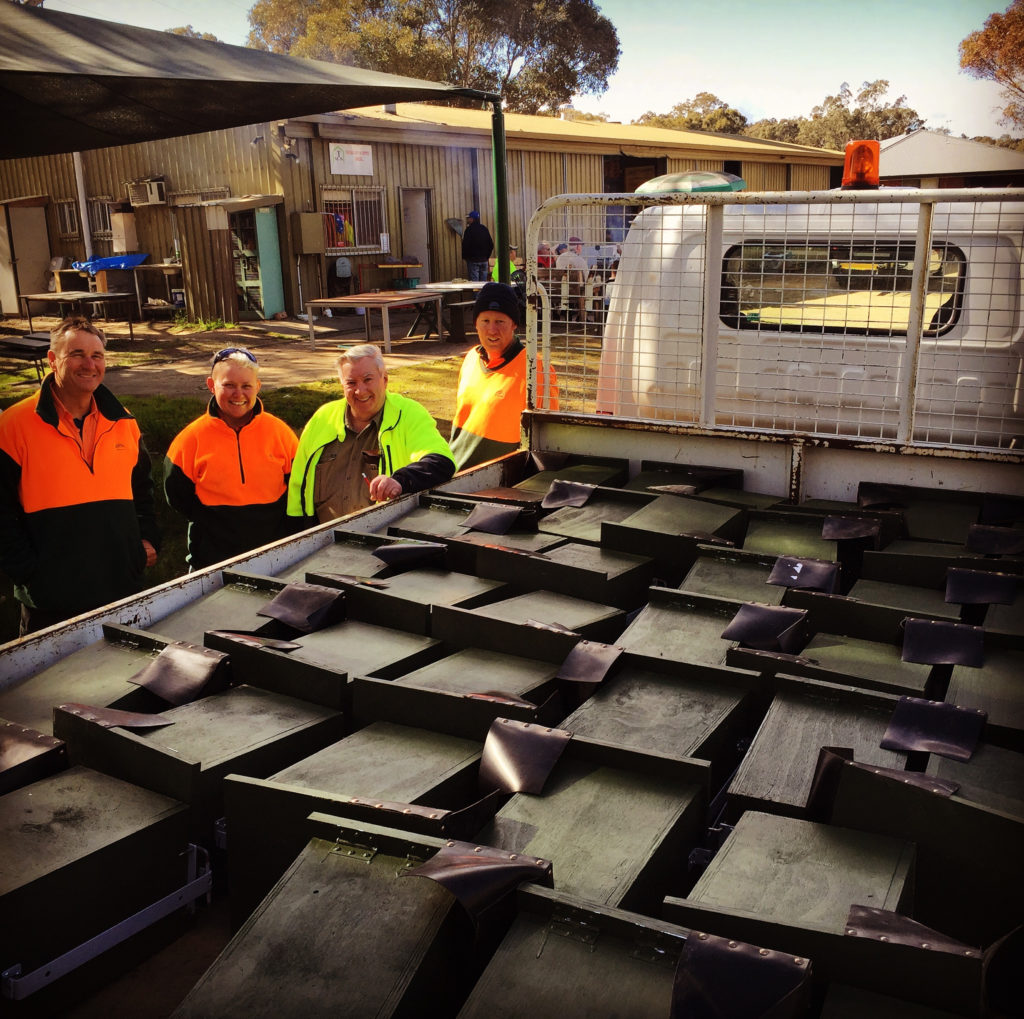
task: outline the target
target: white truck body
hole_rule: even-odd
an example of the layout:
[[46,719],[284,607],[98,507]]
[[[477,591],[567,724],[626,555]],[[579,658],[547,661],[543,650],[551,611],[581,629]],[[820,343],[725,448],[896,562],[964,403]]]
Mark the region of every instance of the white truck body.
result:
[[[944,192],[897,189],[874,192],[657,196],[629,196],[639,210],[627,232],[613,280],[592,281],[588,289],[604,289],[606,310],[590,315],[600,327],[601,348],[594,410],[602,414],[720,428],[997,449],[1017,448],[1024,425],[1022,282],[1021,265],[1024,213],[1019,193]],[[627,197],[570,196],[565,210],[547,202],[537,229],[551,235],[550,217],[571,218],[575,232],[591,243],[602,231],[608,204]],[[542,301],[539,334],[550,336]]]

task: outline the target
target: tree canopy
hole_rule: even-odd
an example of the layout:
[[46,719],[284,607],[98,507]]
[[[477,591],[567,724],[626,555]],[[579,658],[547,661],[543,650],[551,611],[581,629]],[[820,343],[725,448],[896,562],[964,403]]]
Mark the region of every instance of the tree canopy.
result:
[[620,52],[617,31],[591,0],[274,0],[257,0],[250,12],[249,46],[501,93],[509,110],[530,113],[559,107],[577,93],[600,94],[617,66]]
[[890,82],[880,79],[873,82],[865,82],[855,96],[847,82],[842,84],[837,94],[828,96],[811,110],[809,115],[779,119],[767,118],[749,124],[744,114],[715,95],[707,92],[698,93],[694,98],[678,103],[666,114],[646,113],[634,123],[685,130],[697,130],[730,133],[836,150],[841,150],[849,140],[861,138],[885,139],[922,127],[924,123],[915,110],[907,106],[905,95],[890,101],[887,97]]
[[200,32],[196,30],[190,25],[174,27],[164,30],[169,33],[179,35],[191,39],[200,39],[215,42],[222,42],[217,36],[208,32]]
[[633,123],[681,130],[695,130],[735,134],[742,133],[747,124],[747,118],[738,110],[730,106],[710,92],[700,92],[691,99],[678,103],[666,114],[657,114],[649,110]]
[[1003,13],[994,13],[987,18],[982,29],[972,32],[959,44],[960,68],[972,77],[994,82],[1000,86],[1007,103],[1003,110],[1002,124],[1024,126],[1024,0],[1013,0]]

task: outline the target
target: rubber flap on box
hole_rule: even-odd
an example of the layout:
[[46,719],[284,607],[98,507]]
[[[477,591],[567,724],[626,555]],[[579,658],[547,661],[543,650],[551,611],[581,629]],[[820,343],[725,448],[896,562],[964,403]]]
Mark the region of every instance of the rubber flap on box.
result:
[[980,958],[982,953],[977,947],[963,943],[898,913],[857,904],[851,904],[844,932],[847,937],[857,937],[913,947],[936,952],[949,953],[967,957]]
[[538,472],[558,469],[566,465],[570,454],[565,452],[557,451],[551,451],[538,450],[530,452],[530,460]]
[[275,638],[265,637],[254,633],[242,631],[230,631],[214,630],[207,633],[225,640],[236,642],[252,648],[267,648],[286,651],[301,648],[301,644],[291,641]]
[[808,959],[697,931],[690,931],[676,971],[669,1015],[674,1019],[794,1019],[805,1014],[809,1000],[812,965]]
[[460,526],[485,533],[502,535],[507,533],[515,524],[521,514],[521,508],[517,506],[482,502],[476,504]]
[[543,509],[553,509],[565,507],[583,507],[593,495],[597,486],[585,483],[556,479],[550,485],[540,504]]
[[976,749],[987,715],[983,710],[902,695],[898,701],[880,744],[883,749],[908,752],[919,751],[933,753],[955,760],[968,761]]
[[983,555],[1019,555],[1024,553],[1024,530],[1017,528],[974,524],[969,527],[966,542],[967,549],[973,553]]
[[857,504],[860,508],[880,509],[885,508],[903,508],[905,504],[901,493],[888,486],[871,482],[861,482],[858,487]]
[[382,545],[374,550],[373,555],[391,568],[406,570],[427,566],[440,565],[446,563],[447,545],[436,542],[397,542],[395,543]]
[[445,887],[461,904],[475,921],[498,900],[525,882],[551,884],[552,868],[550,861],[466,842],[449,840],[431,859],[416,867],[403,872],[403,876],[428,878]]
[[185,642],[180,641],[167,644],[155,658],[127,681],[144,688],[163,700],[175,706],[185,704],[210,694],[219,692],[228,687],[227,655],[222,652]]
[[880,532],[880,522],[874,518],[863,517],[827,516],[823,521],[821,536],[824,540],[837,541],[863,540],[871,542],[877,549]]
[[1012,604],[1022,584],[1022,579],[1014,575],[987,571],[952,568],[947,570],[945,597],[947,603],[964,605],[987,604]]
[[540,795],[548,777],[572,736],[570,732],[529,722],[521,722],[505,718],[497,718],[491,725],[485,741],[479,771],[479,782],[482,789],[495,789],[509,793],[523,792]]
[[795,653],[804,643],[804,626],[807,616],[807,610],[776,606],[770,606],[754,603],[744,603],[740,608],[721,635],[722,639],[738,641],[741,645],[758,650],[780,652],[787,654]]
[[902,621],[903,630],[902,661],[911,663],[933,665],[960,665],[979,668],[984,664],[984,628],[959,623],[910,617]]
[[839,570],[838,564],[834,562],[808,558],[801,558],[790,556],[780,556],[773,566],[766,583],[777,586],[818,591],[830,594],[835,592],[838,584]]
[[625,649],[621,646],[604,644],[596,641],[582,640],[577,643],[564,660],[556,674],[556,678],[572,682],[596,684],[602,682]]
[[272,618],[302,633],[312,633],[344,618],[345,592],[335,588],[305,583],[293,583],[286,586],[265,606],[256,613],[261,616]]
[[112,728],[116,727],[134,729],[156,728],[174,724],[174,720],[159,714],[148,714],[95,706],[72,702],[65,702],[54,709],[74,715],[105,728]]

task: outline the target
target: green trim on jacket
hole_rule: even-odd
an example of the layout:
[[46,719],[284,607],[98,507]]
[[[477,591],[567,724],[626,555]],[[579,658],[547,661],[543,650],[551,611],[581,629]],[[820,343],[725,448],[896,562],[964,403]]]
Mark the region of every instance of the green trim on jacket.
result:
[[[399,394],[387,392],[379,432],[380,451],[379,472],[397,478],[405,491],[416,491],[448,480],[455,471],[455,461],[448,444],[440,434],[433,418],[421,404]],[[315,469],[323,448],[336,439],[344,441],[346,401],[342,399],[325,404],[315,412],[303,430],[292,468],[288,494],[288,513],[292,516],[314,517],[313,493]],[[431,455],[448,459],[451,470],[428,472],[420,471],[402,476],[402,470]],[[413,482],[426,482],[412,487]]]

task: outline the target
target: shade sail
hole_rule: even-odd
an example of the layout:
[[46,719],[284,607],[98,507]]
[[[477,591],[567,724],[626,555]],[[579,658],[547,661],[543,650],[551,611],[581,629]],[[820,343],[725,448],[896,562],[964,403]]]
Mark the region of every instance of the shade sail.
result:
[[203,132],[288,117],[375,104],[461,96],[478,99],[498,98],[478,91],[318,61],[306,60],[0,1],[0,108],[3,112],[0,158],[15,158],[89,149]]

